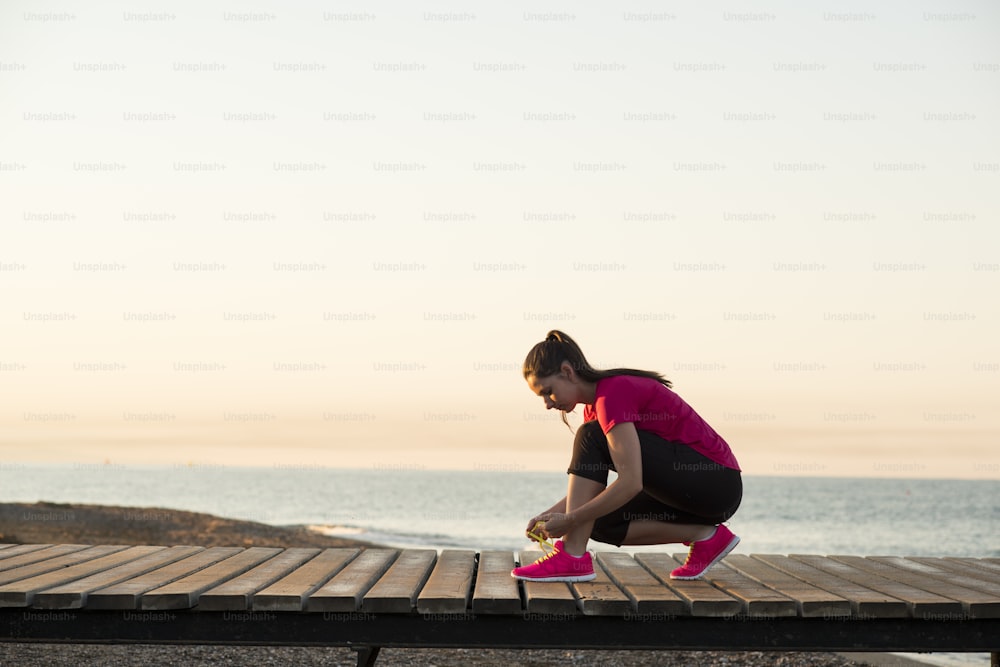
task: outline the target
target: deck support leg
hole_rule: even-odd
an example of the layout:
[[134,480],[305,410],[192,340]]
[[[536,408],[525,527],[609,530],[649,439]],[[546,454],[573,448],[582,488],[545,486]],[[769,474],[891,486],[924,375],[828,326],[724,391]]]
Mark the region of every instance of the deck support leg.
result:
[[991,667],[1000,667],[1000,651],[992,651],[990,655],[991,663]]
[[364,646],[355,648],[357,655],[357,667],[374,667],[375,663],[380,651],[380,647],[376,646]]

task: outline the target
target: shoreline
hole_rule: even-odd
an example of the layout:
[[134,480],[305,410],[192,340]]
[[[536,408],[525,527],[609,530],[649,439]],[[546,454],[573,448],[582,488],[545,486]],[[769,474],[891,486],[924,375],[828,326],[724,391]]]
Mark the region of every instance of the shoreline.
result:
[[[0,503],[0,543],[172,545],[185,544],[204,546],[252,546],[373,547],[377,544],[326,535],[302,526],[276,526],[174,509],[43,502],[31,503]],[[456,649],[383,649],[377,664],[388,667],[404,665],[450,667],[465,665],[556,665],[568,662],[581,667],[603,667],[616,665],[680,667],[721,664],[761,667],[767,666],[846,667],[870,664],[842,654],[828,652],[650,651],[548,649],[542,650]],[[178,665],[213,663],[245,664],[356,665],[356,653],[348,648],[265,646],[181,646],[13,643],[0,641],[0,664],[17,664],[29,667],[55,664]],[[898,666],[920,664],[887,654]]]

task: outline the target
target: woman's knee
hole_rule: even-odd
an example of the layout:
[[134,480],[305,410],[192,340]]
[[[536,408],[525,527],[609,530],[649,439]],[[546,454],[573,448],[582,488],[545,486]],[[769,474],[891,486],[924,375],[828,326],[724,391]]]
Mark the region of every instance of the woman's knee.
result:
[[571,463],[568,472],[606,484],[609,470],[614,469],[606,437],[602,431],[597,421],[591,421],[583,424],[576,432]]
[[574,446],[577,447],[581,446],[587,449],[593,449],[595,446],[607,448],[607,437],[603,432],[597,420],[592,420],[582,424],[576,431],[574,441]]

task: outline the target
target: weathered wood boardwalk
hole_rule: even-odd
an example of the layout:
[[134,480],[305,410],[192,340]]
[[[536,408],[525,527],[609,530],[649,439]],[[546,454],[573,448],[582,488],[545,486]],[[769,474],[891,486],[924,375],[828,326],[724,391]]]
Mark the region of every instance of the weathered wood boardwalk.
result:
[[699,581],[671,581],[668,573],[684,559],[681,554],[596,552],[597,579],[581,584],[517,582],[508,574],[517,562],[535,560],[540,552],[398,550],[381,548],[241,548],[237,547],[4,544],[0,546],[0,641],[23,641],[341,645],[359,649],[359,660],[373,662],[379,646],[453,647],[457,646],[773,650],[856,650],[991,651],[1000,650],[1000,559],[786,555],[730,555]]

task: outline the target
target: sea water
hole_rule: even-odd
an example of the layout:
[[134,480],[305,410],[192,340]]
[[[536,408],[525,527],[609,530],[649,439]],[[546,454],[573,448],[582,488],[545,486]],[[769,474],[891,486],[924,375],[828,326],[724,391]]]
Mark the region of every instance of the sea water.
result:
[[[498,471],[438,471],[407,468],[339,469],[299,466],[260,468],[221,466],[32,465],[6,464],[0,466],[0,502],[42,501],[182,509],[277,525],[308,525],[327,532],[398,547],[517,549],[525,547],[524,528],[531,517],[545,510],[565,495],[565,473]],[[1000,480],[948,480],[746,476],[742,506],[728,524],[743,539],[739,549],[743,553],[786,553],[1000,557]]]

